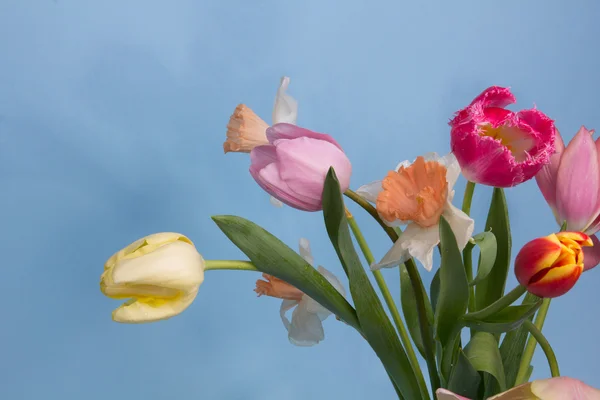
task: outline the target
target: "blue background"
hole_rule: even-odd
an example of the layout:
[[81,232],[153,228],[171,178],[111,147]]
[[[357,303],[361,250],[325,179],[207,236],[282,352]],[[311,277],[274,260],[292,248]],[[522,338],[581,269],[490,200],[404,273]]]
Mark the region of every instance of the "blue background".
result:
[[[196,301],[181,316],[152,325],[121,325],[111,321],[110,314],[120,303],[102,296],[98,284],[105,260],[114,252],[142,236],[165,230],[187,234],[207,259],[243,258],[208,217],[215,214],[235,214],[254,220],[296,249],[300,236],[310,239],[316,261],[342,277],[342,271],[326,236],[321,214],[274,208],[249,175],[247,154],[222,154],[227,120],[237,104],[244,102],[269,122],[276,88],[282,75],[291,76],[290,92],[299,102],[299,125],[335,136],[353,162],[352,188],[380,178],[400,161],[431,151],[449,152],[449,117],[489,85],[511,86],[518,100],[516,109],[536,106],[555,119],[567,141],[582,124],[600,129],[597,26],[600,4],[594,1],[357,1],[176,1],[3,0],[0,6],[0,210],[2,256],[0,342],[0,397],[4,399],[169,399],[179,397],[206,399],[331,399],[394,398],[394,392],[377,358],[359,335],[332,317],[325,322],[326,340],[312,349],[291,346],[278,314],[280,300],[254,296],[255,273],[209,271]],[[544,330],[559,358],[562,374],[578,378],[600,388],[597,338],[600,271],[595,269],[582,277],[574,290],[553,302]],[[556,231],[555,222],[533,180],[507,191],[516,252],[527,240]],[[388,249],[389,242],[376,225],[354,208],[377,259]],[[483,230],[491,189],[477,187],[473,209],[477,232]],[[536,353],[533,378],[549,377],[549,369],[540,350]],[[398,299],[398,270],[384,272]],[[462,177],[457,187],[457,205],[465,185]],[[422,271],[427,285],[432,275]]]

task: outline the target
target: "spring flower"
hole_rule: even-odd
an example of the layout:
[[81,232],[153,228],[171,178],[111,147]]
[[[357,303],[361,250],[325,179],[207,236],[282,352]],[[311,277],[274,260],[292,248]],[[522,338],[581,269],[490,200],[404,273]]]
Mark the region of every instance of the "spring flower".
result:
[[541,238],[535,239],[527,243],[518,253],[515,260],[515,272],[517,279],[522,286],[526,287],[529,292],[537,296],[551,298],[561,296],[570,290],[575,284],[583,271],[584,257],[582,247],[593,245],[590,237],[580,232],[560,232]]
[[[587,385],[581,381],[567,377],[556,377],[551,379],[538,380],[515,387],[497,395],[488,398],[488,400],[600,400],[600,390]],[[437,389],[436,394],[437,400],[471,400],[455,394],[446,389]]]
[[250,173],[255,180],[263,189],[276,198],[289,206],[305,211],[318,211],[322,209],[322,196],[325,179],[330,166],[334,168],[343,191],[348,189],[352,169],[351,164],[341,147],[332,137],[290,124],[280,123],[267,129],[268,145],[255,147],[251,153],[251,160]]
[[389,226],[408,224],[405,231],[379,263],[371,266],[373,270],[385,267],[392,267],[404,262],[411,257],[418,259],[429,272],[432,268],[434,247],[439,243],[439,221],[441,214],[448,221],[454,233],[459,247],[463,249],[470,238],[474,228],[474,221],[467,215],[451,204],[454,194],[453,187],[460,173],[458,162],[452,153],[440,158],[435,152],[419,157],[412,163],[405,161],[399,164],[395,171],[391,171],[383,181],[377,181],[359,188],[356,192],[375,205],[380,216]]
[[143,323],[166,319],[182,313],[193,301],[204,278],[204,260],[188,238],[178,233],[157,233],[138,240],[113,255],[105,264],[100,284],[102,293],[111,298],[118,299],[131,299],[112,312],[112,320],[123,323]]
[[544,114],[536,109],[523,110],[516,113],[503,108],[517,101],[508,88],[494,86],[487,89],[474,99],[470,105],[456,113],[454,119],[450,122],[451,130],[451,149],[457,158],[465,177],[472,182],[499,187],[511,187],[533,178],[548,161],[554,150],[554,141],[555,133],[554,122]]
[[[324,332],[322,322],[332,313],[324,307],[295,287],[271,275],[263,274],[264,280],[257,280],[255,291],[259,296],[265,295],[283,299],[280,310],[280,315],[288,334],[289,341],[293,344],[299,346],[314,346],[324,339]],[[340,281],[330,272],[320,265],[317,270],[345,297],[345,291]],[[312,266],[313,260],[308,240],[303,238],[300,241],[300,255]],[[290,321],[285,314],[295,307]]]
[[[250,108],[243,104],[239,104],[230,118],[227,128],[227,138],[223,145],[224,152],[242,152],[249,153],[254,147],[268,144],[266,130],[269,125],[253,112]],[[286,93],[290,81],[290,77],[282,77],[276,96],[272,117],[273,124],[284,123],[296,124],[297,116],[297,101]]]
[[[545,165],[536,176],[536,181],[544,197],[551,208],[559,225],[566,221],[568,230],[585,232],[588,236],[600,231],[600,138],[594,143],[592,136],[594,132],[582,126],[566,148],[558,130],[556,137],[556,152],[551,156],[549,164]],[[600,246],[595,246],[584,250],[586,256],[585,271],[597,265],[600,257]],[[594,235],[593,239],[597,242],[598,240]]]

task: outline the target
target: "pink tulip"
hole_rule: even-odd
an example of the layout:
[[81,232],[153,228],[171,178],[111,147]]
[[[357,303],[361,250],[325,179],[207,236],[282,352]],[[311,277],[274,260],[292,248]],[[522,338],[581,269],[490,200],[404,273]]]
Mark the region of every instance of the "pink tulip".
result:
[[487,89],[474,99],[470,105],[458,112],[450,123],[451,129],[451,147],[461,167],[464,176],[470,181],[486,185],[500,187],[511,187],[533,178],[548,161],[554,150],[555,127],[553,121],[537,109],[522,110],[516,113],[503,108],[517,101],[508,88],[494,86]]
[[[488,398],[487,400],[600,400],[600,390],[594,388],[578,380],[566,377],[557,377],[543,380],[538,380],[518,386],[502,393]],[[465,397],[457,395],[446,389],[437,389],[436,394],[437,400],[471,400]]]
[[[545,165],[536,176],[536,181],[544,197],[551,208],[559,225],[566,221],[568,230],[585,232],[588,236],[600,231],[600,138],[595,143],[592,138],[593,130],[589,130],[582,126],[576,135],[565,148],[563,141],[558,130],[556,137],[556,152],[550,158],[549,164]],[[584,249],[584,261],[585,271],[597,265],[600,258],[600,245]],[[598,244],[598,240],[594,235],[593,240]]]
[[251,160],[250,173],[257,183],[267,192],[277,199],[290,206],[305,211],[318,211],[322,209],[322,195],[325,179],[329,168],[333,167],[339,180],[342,192],[348,189],[351,173],[351,164],[341,147],[333,138],[328,135],[315,132],[288,123],[280,123],[268,128],[266,133],[269,144],[256,147],[251,151]]

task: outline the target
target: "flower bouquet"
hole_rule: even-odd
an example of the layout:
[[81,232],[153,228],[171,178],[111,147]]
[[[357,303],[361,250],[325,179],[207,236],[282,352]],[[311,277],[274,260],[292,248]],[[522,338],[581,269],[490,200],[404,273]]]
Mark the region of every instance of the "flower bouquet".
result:
[[[276,96],[271,127],[245,105],[237,106],[228,124],[224,151],[250,153],[250,175],[270,196],[274,206],[286,205],[305,212],[322,211],[327,232],[339,259],[341,279],[323,267],[314,268],[309,242],[301,238],[298,253],[261,227],[242,217],[223,215],[212,217],[219,229],[247,256],[247,260],[204,260],[190,239],[179,233],[157,233],[136,241],[108,259],[100,283],[102,292],[111,298],[130,299],[112,313],[114,322],[145,323],[170,318],[184,311],[194,301],[206,271],[223,269],[261,271],[255,290],[258,295],[282,298],[280,314],[291,343],[300,346],[315,345],[324,339],[323,321],[332,314],[363,337],[380,359],[400,400],[432,399],[600,399],[600,391],[572,378],[560,377],[556,356],[541,330],[552,298],[563,295],[575,285],[581,274],[597,265],[600,254],[596,233],[600,228],[599,158],[600,141],[593,142],[592,131],[582,128],[566,148],[551,118],[535,108],[512,113],[504,107],[516,101],[509,89],[490,86],[454,116],[450,123],[452,153],[442,157],[433,152],[402,163],[375,182],[350,190],[351,164],[339,143],[330,136],[296,126],[297,102],[286,93],[290,78],[283,78]],[[503,190],[534,178],[557,219],[557,232],[532,240],[519,251],[511,267],[511,238],[508,209]],[[390,239],[390,250],[377,261],[346,203],[355,203],[378,223]],[[485,231],[474,234],[474,222],[469,215],[475,184],[494,186]],[[553,378],[529,382],[532,357],[538,343],[545,355]],[[401,297],[394,300],[379,269],[400,268]],[[461,172],[468,181],[460,210],[454,205],[454,186]],[[418,265],[434,275],[430,288],[423,285]],[[520,285],[505,291],[507,276],[513,270]],[[433,252],[439,251],[441,264],[434,270]],[[475,269],[471,253],[476,246],[480,252]],[[369,270],[381,293],[379,297],[368,275]],[[425,361],[426,371],[420,368],[419,356]]]

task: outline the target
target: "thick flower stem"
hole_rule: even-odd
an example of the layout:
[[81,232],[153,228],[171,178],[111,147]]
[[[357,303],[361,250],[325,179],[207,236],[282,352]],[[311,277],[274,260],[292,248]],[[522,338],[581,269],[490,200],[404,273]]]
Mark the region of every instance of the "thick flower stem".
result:
[[372,216],[386,232],[391,239],[395,242],[399,237],[398,233],[391,227],[385,224],[379,216],[375,207],[373,207],[370,203],[355,192],[349,189],[343,193],[350,199],[360,206]]
[[464,316],[465,319],[478,319],[482,320],[490,316],[507,307],[514,302],[519,298],[526,292],[526,288],[520,285],[519,285],[492,304],[485,308],[479,311],[469,313]]
[[539,329],[529,320],[525,320],[524,326],[529,332],[537,341],[544,352],[549,364],[551,372],[552,377],[559,377],[560,375],[558,364],[555,354],[551,346],[548,341]]
[[232,260],[205,260],[205,271],[212,270],[238,270],[253,271],[260,272],[250,261]]
[[[527,374],[537,343],[536,337],[532,334],[528,339],[526,346],[521,359],[515,383],[516,386],[525,382]],[[550,298],[545,298],[536,316],[533,324],[537,330],[541,331],[549,308],[550,302]]]
[[[471,205],[475,187],[475,182],[467,181],[464,194],[463,196],[462,211],[469,216],[470,216]],[[473,246],[469,242],[463,251],[463,262],[469,283],[473,281],[472,251]],[[469,313],[476,311],[475,298],[475,289],[474,285],[469,285],[469,290],[468,309]],[[470,334],[472,338],[475,333],[475,329],[470,329]]]
[[475,187],[476,183],[469,181],[467,181],[463,198],[462,209],[462,211],[466,213],[468,215],[470,215],[471,205]]
[[[427,394],[428,393],[425,381],[417,359],[416,355],[405,326],[401,318],[400,314],[386,283],[384,278],[380,271],[373,271],[373,274],[399,332],[401,340],[405,348],[412,367],[417,377],[419,384],[422,393]],[[373,264],[375,261],[371,251],[354,217],[347,211],[347,220],[359,246],[366,260],[369,265]]]

